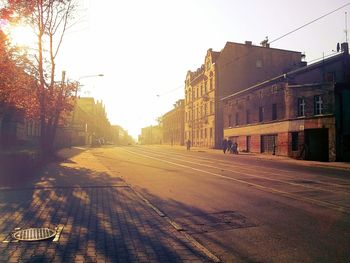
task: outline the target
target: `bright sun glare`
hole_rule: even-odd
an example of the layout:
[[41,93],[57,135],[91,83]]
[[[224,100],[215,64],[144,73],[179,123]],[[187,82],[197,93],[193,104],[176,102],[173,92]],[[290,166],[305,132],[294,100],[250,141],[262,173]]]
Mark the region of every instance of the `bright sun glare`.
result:
[[9,36],[11,41],[14,45],[21,46],[34,47],[36,42],[36,38],[34,33],[32,29],[30,27],[22,26],[14,26],[16,27],[11,27],[9,30]]

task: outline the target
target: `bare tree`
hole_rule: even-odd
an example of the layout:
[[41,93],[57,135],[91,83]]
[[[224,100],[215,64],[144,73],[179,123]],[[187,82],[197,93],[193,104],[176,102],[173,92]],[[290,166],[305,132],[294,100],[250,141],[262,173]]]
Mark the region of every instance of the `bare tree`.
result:
[[38,103],[38,119],[40,122],[41,135],[40,143],[41,149],[44,155],[53,153],[54,141],[57,127],[64,111],[71,110],[74,98],[73,94],[77,86],[75,83],[65,85],[65,74],[62,72],[62,79],[58,83],[55,78],[56,70],[56,60],[65,34],[70,25],[74,22],[74,18],[77,8],[77,3],[72,0],[7,0],[4,8],[2,8],[3,13],[7,14],[7,19],[13,22],[29,24],[34,30],[37,37],[37,49],[34,56],[34,71],[37,79],[36,92],[36,96]]

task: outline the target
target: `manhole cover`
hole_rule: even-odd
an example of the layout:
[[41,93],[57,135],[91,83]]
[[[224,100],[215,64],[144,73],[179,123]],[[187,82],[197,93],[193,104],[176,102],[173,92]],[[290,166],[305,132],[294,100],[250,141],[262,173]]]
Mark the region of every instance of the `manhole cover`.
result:
[[54,230],[47,228],[29,228],[27,229],[19,230],[14,233],[13,234],[13,238],[14,238],[21,241],[36,241],[49,239],[55,236],[56,234],[56,230]]

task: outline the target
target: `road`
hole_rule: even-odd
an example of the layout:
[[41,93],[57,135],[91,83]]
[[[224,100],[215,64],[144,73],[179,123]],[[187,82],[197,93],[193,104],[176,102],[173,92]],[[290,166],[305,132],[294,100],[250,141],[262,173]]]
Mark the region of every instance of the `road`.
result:
[[91,151],[97,160],[106,167],[111,175],[121,178],[131,187],[161,215],[172,223],[178,231],[190,236],[223,262],[350,262],[350,171],[313,166],[300,165],[296,162],[287,162],[276,160],[257,159],[249,155],[232,155],[211,151],[186,151],[182,149],[158,146],[134,146],[126,147],[98,148]]

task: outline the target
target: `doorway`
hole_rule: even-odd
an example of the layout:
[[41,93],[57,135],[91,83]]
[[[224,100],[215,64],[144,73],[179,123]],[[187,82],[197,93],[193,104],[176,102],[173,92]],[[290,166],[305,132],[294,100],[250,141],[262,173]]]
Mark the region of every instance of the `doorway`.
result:
[[305,132],[305,148],[306,146],[305,159],[307,160],[322,161],[326,162],[329,161],[329,149],[328,130],[327,128],[323,128],[321,129],[306,129]]

